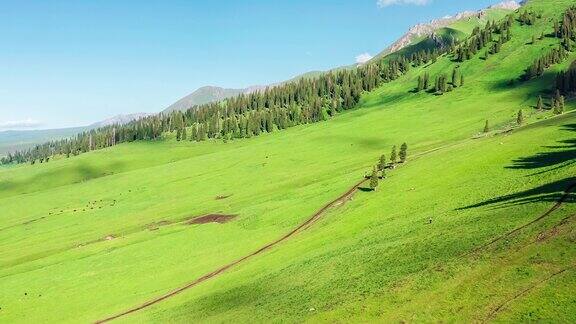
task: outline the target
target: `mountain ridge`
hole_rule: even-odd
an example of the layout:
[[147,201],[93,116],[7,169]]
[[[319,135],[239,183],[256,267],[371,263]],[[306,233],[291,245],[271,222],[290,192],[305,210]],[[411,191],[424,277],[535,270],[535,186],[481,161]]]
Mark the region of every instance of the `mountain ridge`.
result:
[[[445,41],[440,36],[434,35],[437,30],[447,27],[451,24],[469,18],[476,17],[480,19],[485,16],[488,10],[515,10],[521,7],[526,1],[519,2],[512,0],[507,0],[477,11],[464,11],[452,16],[446,16],[442,18],[435,19],[427,23],[420,23],[413,26],[401,37],[373,58],[371,61],[399,51],[412,44],[417,38],[424,37],[431,37],[436,44],[441,44]],[[199,88],[175,102],[161,112],[168,113],[177,110],[185,110],[197,105],[219,101],[242,94],[248,94],[268,88],[305,78],[312,78],[328,71],[311,71],[299,75],[286,81],[265,85],[257,85],[239,89],[218,87],[213,85],[205,86]],[[362,64],[354,64],[327,70],[331,71],[353,67]]]

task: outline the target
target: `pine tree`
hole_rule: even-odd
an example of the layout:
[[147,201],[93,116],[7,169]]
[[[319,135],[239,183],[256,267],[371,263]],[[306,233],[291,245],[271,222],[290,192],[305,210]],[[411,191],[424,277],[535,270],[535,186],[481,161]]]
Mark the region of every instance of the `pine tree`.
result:
[[563,114],[565,106],[565,100],[564,96],[558,96],[560,97],[556,100],[555,101],[555,114],[559,114],[557,115]]
[[488,120],[486,120],[484,129],[483,131],[484,133],[488,133],[490,131],[489,124]]
[[386,157],[383,153],[383,155],[381,155],[378,167],[380,171],[381,171],[385,170],[386,166]]
[[418,76],[417,87],[417,92],[419,92],[423,90],[423,78],[420,76]]
[[407,158],[407,151],[408,147],[406,143],[403,143],[400,148],[399,157],[400,157],[400,161],[401,163],[405,163]]
[[391,162],[392,165],[396,164],[397,160],[397,149],[395,145],[394,145],[392,149],[390,158]]
[[521,109],[518,111],[517,118],[517,125],[522,125],[524,121],[523,112]]
[[377,168],[378,167],[374,166],[371,177],[370,178],[370,188],[375,191],[378,186],[378,173]]
[[459,86],[458,82],[459,80],[458,76],[458,72],[457,68],[454,68],[452,74],[452,84],[454,87],[458,87]]
[[537,105],[537,109],[538,111],[542,111],[543,109],[543,101],[542,96],[539,96],[538,98]]
[[555,92],[555,96],[554,98],[556,102],[559,102],[561,97],[562,97],[560,92],[557,88]]

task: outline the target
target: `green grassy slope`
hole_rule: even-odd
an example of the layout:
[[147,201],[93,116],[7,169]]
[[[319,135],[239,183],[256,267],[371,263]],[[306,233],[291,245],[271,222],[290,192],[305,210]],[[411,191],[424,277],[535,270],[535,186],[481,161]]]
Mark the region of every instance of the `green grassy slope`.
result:
[[[576,131],[576,114],[570,114],[514,133],[464,143],[415,158],[392,175],[376,194],[360,192],[345,206],[332,211],[318,226],[276,250],[225,275],[129,319],[136,321],[217,321],[264,322],[269,318],[281,318],[288,321],[416,321],[481,321],[489,318],[492,310],[516,294],[563,269],[571,269],[566,274],[543,285],[551,296],[542,299],[540,288],[510,304],[494,318],[515,321],[540,320],[571,321],[575,310],[574,297],[567,295],[576,285],[574,279],[576,227],[576,195],[572,194],[569,202],[550,216],[518,233],[470,255],[465,255],[474,248],[537,218],[551,208],[563,190],[576,181],[573,162]],[[558,147],[545,150],[542,145]],[[566,224],[560,221],[571,215]]]
[[[409,163],[395,170],[376,193],[360,192],[344,206],[331,210],[318,224],[280,246],[208,282],[142,312],[124,318],[128,321],[267,321],[271,319],[324,321],[345,320],[465,321],[492,318],[507,320],[556,319],[574,314],[574,298],[567,293],[574,285],[574,219],[561,223],[561,219],[576,212],[573,196],[550,216],[516,234],[471,255],[463,256],[475,247],[535,219],[552,206],[575,176],[575,113],[553,118],[550,111],[538,113],[532,108],[536,96],[550,87],[553,75],[510,87],[505,82],[517,75],[555,41],[549,38],[534,45],[526,45],[534,34],[550,29],[550,22],[541,19],[535,26],[513,27],[513,40],[504,45],[502,52],[484,61],[479,58],[460,64],[467,84],[444,96],[410,92],[424,68],[432,74],[451,71],[455,63],[444,57],[431,66],[414,69],[398,80],[363,96],[360,108],[323,123],[296,127],[288,130],[227,143],[212,141],[199,143],[164,141],[128,144],[46,164],[0,169],[0,322],[91,322],[141,303],[177,287],[253,251],[284,234],[360,179],[382,153],[388,153],[392,145],[408,142],[411,156]],[[512,132],[473,140],[488,118],[495,129],[508,127],[521,107],[532,125]],[[235,214],[238,218],[226,224],[186,225],[186,218],[210,213]],[[531,1],[548,16],[574,1]],[[528,287],[536,287],[515,299],[511,298]],[[567,66],[569,61],[550,69],[550,73]]]

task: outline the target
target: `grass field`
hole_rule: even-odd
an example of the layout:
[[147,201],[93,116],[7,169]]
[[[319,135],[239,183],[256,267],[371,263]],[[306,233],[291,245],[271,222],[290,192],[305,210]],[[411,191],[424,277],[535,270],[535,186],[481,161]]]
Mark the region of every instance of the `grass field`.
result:
[[[478,57],[459,66],[466,77],[466,85],[440,97],[425,93],[411,94],[420,72],[449,73],[456,64],[444,56],[430,66],[414,69],[398,80],[364,95],[359,108],[325,122],[235,141],[177,142],[169,136],[162,141],[125,144],[67,159],[55,159],[48,164],[24,165],[0,170],[0,322],[89,322],[110,316],[165,293],[256,250],[290,231],[361,179],[381,154],[406,141],[409,146],[409,162],[390,173],[377,192],[357,192],[353,199],[323,215],[319,222],[273,249],[168,300],[120,320],[137,322],[318,321],[546,321],[573,322],[576,313],[574,261],[576,257],[575,193],[562,194],[576,179],[576,113],[553,117],[551,111],[535,112],[536,95],[547,94],[553,83],[553,72],[567,67],[574,57],[550,69],[542,78],[508,87],[507,83],[557,40],[549,38],[529,46],[531,35],[550,30],[551,23],[543,18],[534,26],[513,26],[513,38],[499,53],[485,61]],[[533,1],[529,5],[549,16],[558,14],[573,1]],[[237,215],[226,224],[187,224],[190,218],[208,214]],[[528,125],[505,132],[513,126],[518,109],[524,109]],[[544,215],[542,219],[475,251],[479,247]],[[478,136],[487,118],[494,130],[485,136]],[[563,196],[564,204],[545,215]]]

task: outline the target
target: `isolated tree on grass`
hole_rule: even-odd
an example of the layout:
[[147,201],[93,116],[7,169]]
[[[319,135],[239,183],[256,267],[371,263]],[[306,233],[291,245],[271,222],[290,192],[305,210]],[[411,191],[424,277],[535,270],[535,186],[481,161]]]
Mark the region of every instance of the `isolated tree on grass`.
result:
[[390,158],[391,162],[393,165],[396,164],[397,160],[397,149],[395,145],[394,145],[392,149]]
[[485,125],[483,132],[486,133],[488,133],[490,131],[489,122],[490,121],[486,120]]
[[542,96],[539,96],[538,98],[537,105],[537,109],[538,111],[542,111],[543,109],[543,101]]
[[429,80],[430,78],[429,73],[426,72],[424,75],[423,82],[423,89],[425,90],[429,88],[429,84],[430,80]]
[[383,153],[383,155],[381,155],[378,166],[379,170],[381,171],[385,170],[386,166],[386,157]]
[[375,190],[378,186],[378,173],[377,168],[378,167],[374,166],[371,177],[370,178],[370,189]]
[[457,87],[459,86],[458,82],[459,80],[458,76],[459,72],[457,68],[454,68],[452,72],[452,83],[453,87]]
[[422,77],[420,76],[418,76],[417,91],[418,92],[422,91],[424,87],[424,81]]
[[521,109],[518,111],[517,118],[517,123],[518,125],[522,125],[524,121],[523,111]]
[[559,95],[556,100],[556,98],[553,99],[553,112],[558,115],[563,114],[565,106],[565,101],[564,96]]
[[403,143],[400,148],[399,157],[400,157],[400,161],[401,163],[405,163],[407,158],[407,151],[408,147],[406,143]]

